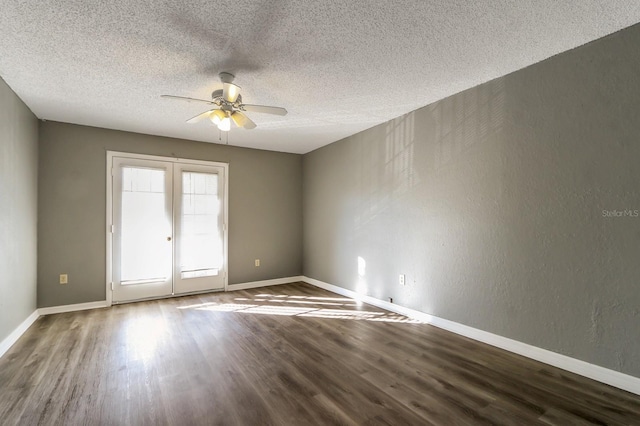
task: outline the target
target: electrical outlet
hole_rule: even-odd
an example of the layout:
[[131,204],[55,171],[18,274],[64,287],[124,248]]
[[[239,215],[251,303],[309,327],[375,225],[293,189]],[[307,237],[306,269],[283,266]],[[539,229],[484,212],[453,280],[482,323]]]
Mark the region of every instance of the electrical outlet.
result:
[[260,259],[255,259],[255,267],[259,267],[260,265]]
[[60,274],[59,279],[59,283],[62,284],[67,284],[68,282],[68,275],[66,274]]
[[402,274],[400,275],[399,276],[399,284],[403,286],[405,285],[405,276],[406,275]]

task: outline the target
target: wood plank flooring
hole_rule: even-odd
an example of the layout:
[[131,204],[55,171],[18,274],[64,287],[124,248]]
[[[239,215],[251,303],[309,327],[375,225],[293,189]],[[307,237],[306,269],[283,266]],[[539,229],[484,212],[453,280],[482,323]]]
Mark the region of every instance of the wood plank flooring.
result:
[[0,361],[0,425],[50,425],[334,425],[417,425],[640,424],[640,397],[536,362],[367,305],[357,305],[353,300],[300,283],[243,291],[176,298],[116,306],[110,308],[41,317]]

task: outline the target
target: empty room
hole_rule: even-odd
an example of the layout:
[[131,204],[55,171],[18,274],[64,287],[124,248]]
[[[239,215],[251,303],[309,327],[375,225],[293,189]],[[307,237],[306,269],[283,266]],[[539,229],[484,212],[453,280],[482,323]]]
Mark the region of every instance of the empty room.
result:
[[636,2],[599,0],[439,2],[435,1],[183,1],[179,2],[2,0],[0,11],[0,425],[478,425],[640,424],[640,7]]

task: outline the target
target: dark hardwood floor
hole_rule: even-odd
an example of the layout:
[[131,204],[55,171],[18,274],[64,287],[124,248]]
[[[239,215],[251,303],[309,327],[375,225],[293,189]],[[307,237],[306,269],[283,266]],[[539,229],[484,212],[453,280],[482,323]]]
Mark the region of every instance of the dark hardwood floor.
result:
[[0,424],[121,425],[193,425],[200,424],[240,425],[375,424],[404,425],[561,424],[640,424],[640,397],[587,379],[367,305],[358,306],[353,300],[301,283],[243,291],[176,298],[116,306],[110,308],[41,317],[0,360]]

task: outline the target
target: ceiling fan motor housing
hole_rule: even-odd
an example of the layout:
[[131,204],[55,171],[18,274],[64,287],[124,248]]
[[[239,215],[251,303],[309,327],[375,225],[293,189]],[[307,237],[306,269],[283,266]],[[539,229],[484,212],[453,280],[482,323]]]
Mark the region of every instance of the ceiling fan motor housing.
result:
[[[214,91],[211,93],[212,99],[216,104],[224,105],[225,104],[229,104],[228,101],[224,100],[223,94],[223,90],[222,89],[219,89]],[[241,94],[238,94],[238,96],[234,105],[238,105],[242,104],[242,98]]]

